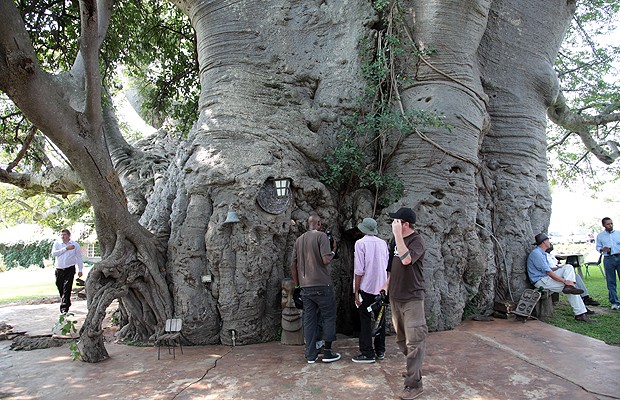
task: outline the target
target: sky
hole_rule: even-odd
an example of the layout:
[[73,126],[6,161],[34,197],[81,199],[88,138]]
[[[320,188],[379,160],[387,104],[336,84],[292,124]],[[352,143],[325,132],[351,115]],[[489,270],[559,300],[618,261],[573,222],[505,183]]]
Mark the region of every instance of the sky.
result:
[[[549,232],[558,232],[566,234],[581,229],[585,229],[594,233],[600,232],[602,229],[601,221],[603,217],[609,217],[616,221],[620,221],[620,184],[616,183],[610,183],[602,187],[604,188],[597,194],[593,194],[586,188],[576,191],[572,191],[567,188],[556,187],[552,189],[552,211]],[[571,186],[574,188],[578,186]]]

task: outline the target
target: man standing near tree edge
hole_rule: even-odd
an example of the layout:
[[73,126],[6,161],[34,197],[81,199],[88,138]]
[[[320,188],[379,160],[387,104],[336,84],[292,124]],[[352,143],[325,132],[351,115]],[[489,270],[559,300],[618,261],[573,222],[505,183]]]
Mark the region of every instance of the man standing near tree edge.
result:
[[609,299],[612,310],[620,310],[620,302],[618,298],[617,290],[616,275],[620,280],[620,232],[613,229],[613,222],[611,218],[607,217],[602,219],[602,224],[605,230],[597,235],[596,242],[596,250],[602,254]]
[[424,241],[420,234],[413,229],[416,221],[416,213],[410,208],[401,208],[395,213],[389,213],[390,217],[394,219],[392,223],[392,231],[394,236],[393,255],[388,266],[389,280],[389,294],[392,311],[392,318],[398,346],[406,357],[406,371],[403,390],[400,395],[401,399],[406,400],[415,399],[423,393],[421,369],[425,353],[425,339],[428,333],[424,310],[425,284],[423,274],[423,260],[425,252],[425,246]]
[[61,232],[61,241],[56,241],[53,246],[52,255],[56,257],[55,266],[56,285],[61,298],[60,313],[67,313],[71,305],[70,300],[74,276],[76,271],[76,264],[78,267],[78,277],[82,277],[83,262],[79,244],[70,239],[70,231],[64,228]]

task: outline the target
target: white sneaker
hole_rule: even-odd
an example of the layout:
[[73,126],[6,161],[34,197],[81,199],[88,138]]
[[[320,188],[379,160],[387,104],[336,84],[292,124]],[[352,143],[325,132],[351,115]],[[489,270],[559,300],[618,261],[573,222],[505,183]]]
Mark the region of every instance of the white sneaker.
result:
[[620,305],[616,304],[614,304],[611,306],[611,310],[620,310]]

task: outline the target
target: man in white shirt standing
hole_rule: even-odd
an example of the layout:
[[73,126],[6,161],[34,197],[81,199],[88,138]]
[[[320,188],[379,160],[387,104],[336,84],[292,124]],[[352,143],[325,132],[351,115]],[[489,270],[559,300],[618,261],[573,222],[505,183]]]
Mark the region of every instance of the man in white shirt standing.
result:
[[60,313],[67,313],[71,305],[70,300],[74,276],[76,271],[76,264],[78,267],[78,277],[82,277],[83,262],[79,244],[70,239],[70,231],[64,228],[61,232],[61,241],[56,241],[53,246],[52,255],[56,257],[55,268],[56,285],[61,298]]
[[620,232],[613,228],[613,222],[611,218],[606,217],[602,219],[602,224],[605,230],[597,235],[596,242],[596,250],[604,256],[603,260],[606,282],[608,290],[609,301],[611,305],[611,310],[620,310],[620,300],[618,299],[616,277],[617,275],[620,280]]

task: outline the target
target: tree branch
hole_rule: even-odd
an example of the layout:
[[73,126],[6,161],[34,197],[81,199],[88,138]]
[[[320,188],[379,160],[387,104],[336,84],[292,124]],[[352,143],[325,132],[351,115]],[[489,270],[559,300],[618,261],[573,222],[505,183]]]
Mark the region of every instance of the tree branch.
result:
[[47,172],[43,175],[9,172],[0,167],[0,182],[10,184],[25,190],[29,190],[38,193],[47,193],[65,196],[78,193],[83,190],[82,185],[77,175],[74,171],[67,169],[59,169],[57,168]]
[[41,69],[28,34],[25,29],[22,19],[13,1],[0,1],[0,87],[32,123],[47,134],[53,133],[55,143],[70,143],[71,131],[70,124],[66,123],[76,114],[62,95],[64,93],[61,84],[51,79],[51,75]]
[[16,157],[7,167],[6,171],[10,173],[14,167],[18,165],[21,160],[25,155],[37,131],[37,127],[33,125],[29,132],[24,140],[22,147],[18,153]]
[[620,121],[620,113],[611,113],[601,114],[594,116],[590,116],[574,113],[568,106],[565,98],[561,92],[556,100],[555,104],[548,108],[547,113],[550,120],[565,129],[578,135],[581,139],[586,149],[590,152],[602,162],[608,165],[612,164],[619,156],[615,141],[609,141],[605,144],[611,148],[611,151],[604,149],[602,145],[597,142],[590,132],[590,127],[595,126],[604,125],[611,122]]
[[101,97],[101,79],[98,56],[99,50],[99,37],[98,6],[96,0],[80,0],[81,28],[80,53],[84,62],[85,76],[86,102],[85,113],[92,128],[92,132],[96,134],[102,134]]

